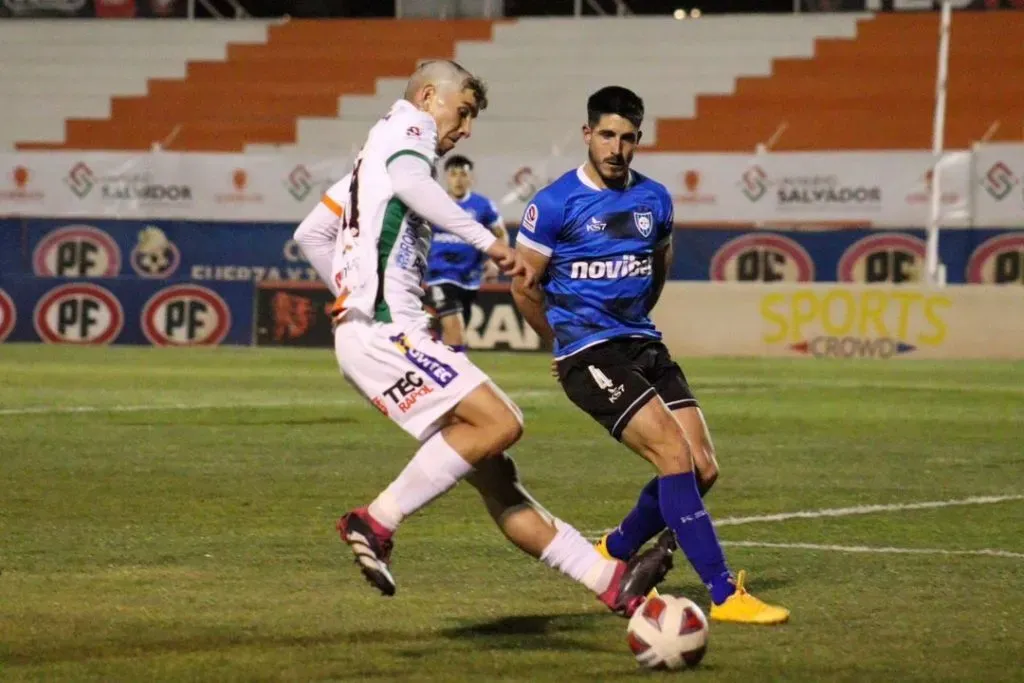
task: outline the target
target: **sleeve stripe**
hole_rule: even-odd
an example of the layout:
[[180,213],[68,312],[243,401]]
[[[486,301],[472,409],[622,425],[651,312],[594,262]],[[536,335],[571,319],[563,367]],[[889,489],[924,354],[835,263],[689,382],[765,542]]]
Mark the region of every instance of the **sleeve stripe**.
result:
[[520,231],[516,239],[516,245],[522,245],[536,252],[548,257],[552,256],[552,248],[545,246],[530,239],[524,235],[522,231]]
[[425,155],[415,150],[409,149],[402,149],[393,154],[386,160],[385,165],[387,167],[396,159],[404,155],[411,155],[419,158],[426,162],[433,170],[433,162]]
[[341,205],[328,195],[326,194],[321,198],[321,202],[333,213],[340,218],[343,216],[343,209]]

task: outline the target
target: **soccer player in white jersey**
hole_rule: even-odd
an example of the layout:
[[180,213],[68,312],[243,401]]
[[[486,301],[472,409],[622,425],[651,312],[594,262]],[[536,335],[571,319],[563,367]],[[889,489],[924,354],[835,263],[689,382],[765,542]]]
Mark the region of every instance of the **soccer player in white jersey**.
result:
[[466,357],[432,338],[421,302],[423,279],[433,223],[485,252],[506,274],[531,280],[535,276],[519,255],[458,207],[432,176],[436,158],[470,135],[475,117],[487,105],[485,85],[456,63],[442,60],[425,63],[412,75],[404,95],[372,129],[356,160],[352,174],[333,186],[294,234],[310,262],[337,296],[334,308],[336,354],[341,371],[366,399],[421,443],[417,452],[395,480],[373,501],[342,516],[337,526],[366,579],[385,595],[393,595],[397,587],[389,567],[394,533],[403,520],[465,479],[479,492],[487,509],[506,537],[521,549],[586,586],[616,613],[630,615],[671,567],[671,553],[657,547],[626,562],[604,557],[571,526],[549,515],[520,485],[515,464],[505,451],[521,437],[523,413]]

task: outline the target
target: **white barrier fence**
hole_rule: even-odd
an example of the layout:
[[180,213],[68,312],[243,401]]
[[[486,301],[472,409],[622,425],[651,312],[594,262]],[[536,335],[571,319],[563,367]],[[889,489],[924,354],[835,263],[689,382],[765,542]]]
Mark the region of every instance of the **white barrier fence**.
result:
[[939,359],[969,358],[1024,359],[1024,299],[1017,288],[979,285],[951,286],[938,290],[912,286],[750,284],[669,282],[653,318],[664,334],[666,344],[678,357],[705,356]]
[[[148,153],[27,152],[0,156],[0,215],[71,217],[169,218],[245,221],[300,221],[321,193],[349,169],[350,159],[318,159],[292,155]],[[634,167],[666,185],[675,198],[677,222],[700,224],[767,224],[834,223],[885,226],[922,226],[928,223],[933,155],[923,152],[715,154],[640,154]],[[1024,227],[1024,144],[993,144],[945,154],[939,166],[943,227]],[[518,221],[529,197],[542,185],[578,165],[585,156],[582,147],[572,154],[540,160],[523,157],[476,157],[478,191],[500,202],[505,220]]]

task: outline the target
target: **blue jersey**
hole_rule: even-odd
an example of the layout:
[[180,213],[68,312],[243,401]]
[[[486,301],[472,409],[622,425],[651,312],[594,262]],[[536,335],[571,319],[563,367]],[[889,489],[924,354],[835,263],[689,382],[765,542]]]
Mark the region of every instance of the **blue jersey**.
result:
[[[432,246],[429,254],[426,279],[428,285],[432,286],[446,283],[469,289],[478,289],[482,278],[483,268],[487,258],[485,254],[453,234],[434,225]],[[459,206],[480,223],[489,228],[500,219],[500,214],[493,202],[483,196],[471,192],[457,202]]]
[[633,171],[630,185],[625,190],[599,189],[585,176],[581,168],[567,173],[538,193],[525,211],[517,242],[551,258],[542,282],[546,304],[546,317],[555,334],[555,357],[563,358],[602,341],[618,337],[636,336],[660,339],[660,334],[649,317],[648,301],[653,285],[653,254],[671,239],[673,212],[671,196],[663,185]]

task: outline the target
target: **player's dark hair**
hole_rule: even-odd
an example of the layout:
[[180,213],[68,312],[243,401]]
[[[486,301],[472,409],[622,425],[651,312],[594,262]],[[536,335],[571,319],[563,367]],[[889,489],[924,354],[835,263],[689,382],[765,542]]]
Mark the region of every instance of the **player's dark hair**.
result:
[[588,125],[595,126],[603,115],[616,114],[628,120],[638,128],[640,128],[644,115],[644,106],[643,101],[635,92],[620,86],[607,86],[592,94],[587,100]]
[[465,168],[468,170],[473,170],[474,166],[473,162],[468,158],[462,155],[452,155],[445,160],[444,167],[445,171],[450,170],[452,168]]

